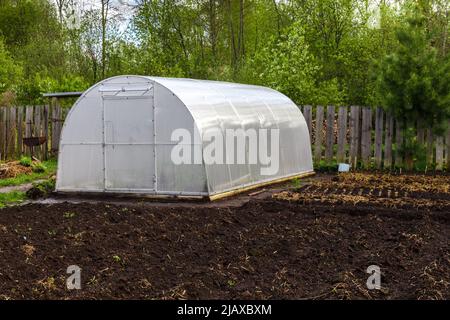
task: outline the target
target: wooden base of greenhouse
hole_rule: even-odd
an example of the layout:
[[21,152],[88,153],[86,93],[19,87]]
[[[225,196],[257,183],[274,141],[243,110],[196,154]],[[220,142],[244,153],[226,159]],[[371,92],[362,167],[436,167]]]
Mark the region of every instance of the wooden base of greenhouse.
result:
[[191,201],[214,201],[233,196],[245,192],[266,186],[285,182],[293,179],[306,177],[314,175],[316,172],[308,172],[294,175],[252,185],[227,191],[209,196],[196,195],[158,194],[132,193],[99,192],[95,191],[86,191],[72,190],[60,191],[54,192],[54,195],[59,197],[92,198],[102,198],[107,197],[143,199],[153,200],[157,201],[174,200],[172,199]]
[[241,193],[262,187],[275,184],[285,182],[294,179],[298,178],[302,178],[314,175],[316,173],[312,171],[313,172],[308,172],[294,175],[282,178],[269,181],[260,183],[253,185],[236,189],[216,194],[209,196],[209,200],[213,201],[221,199],[235,195]]

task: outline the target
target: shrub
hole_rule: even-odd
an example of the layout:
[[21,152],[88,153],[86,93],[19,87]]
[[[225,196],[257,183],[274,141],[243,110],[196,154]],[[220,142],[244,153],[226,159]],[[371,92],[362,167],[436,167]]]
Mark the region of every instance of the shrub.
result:
[[31,199],[35,199],[45,197],[49,195],[54,190],[55,186],[55,180],[53,179],[49,179],[38,183],[33,183],[33,186],[26,192],[26,196]]
[[20,165],[27,167],[33,166],[32,165],[32,159],[29,157],[23,156],[25,157],[22,157],[19,161]]
[[47,170],[46,166],[42,163],[41,162],[37,162],[37,163],[32,164],[32,168],[33,172],[38,173],[42,173],[46,171]]

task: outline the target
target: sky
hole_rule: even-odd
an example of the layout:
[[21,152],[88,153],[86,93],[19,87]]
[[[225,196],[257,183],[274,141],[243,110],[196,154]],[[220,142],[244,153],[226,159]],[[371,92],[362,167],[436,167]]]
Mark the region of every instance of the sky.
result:
[[[116,8],[117,8],[121,15],[122,21],[119,26],[119,31],[125,31],[129,24],[133,16],[133,9],[137,7],[138,0],[111,0],[111,5]],[[72,0],[74,4],[75,13],[76,13],[75,23],[78,24],[79,22],[79,18],[83,12],[95,9],[101,9],[101,0]],[[52,0],[53,3],[56,4],[56,0]]]

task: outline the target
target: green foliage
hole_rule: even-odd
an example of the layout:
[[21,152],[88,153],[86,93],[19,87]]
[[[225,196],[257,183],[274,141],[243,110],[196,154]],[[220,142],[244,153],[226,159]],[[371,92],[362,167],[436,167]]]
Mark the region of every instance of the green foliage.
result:
[[30,157],[24,156],[19,160],[20,165],[27,167],[33,166],[32,165],[32,159]]
[[32,164],[32,171],[36,173],[42,173],[46,172],[47,168],[46,167],[43,163],[39,162],[37,163]]
[[434,134],[443,134],[450,118],[450,60],[449,55],[439,56],[437,50],[433,47],[425,26],[426,21],[423,16],[416,12],[408,20],[408,24],[404,27],[397,29],[396,34],[398,41],[397,49],[383,59],[378,68],[378,76],[380,96],[386,109],[402,122],[405,133],[418,122],[423,126],[433,128]]
[[41,182],[35,183],[33,183],[33,186],[26,192],[26,196],[31,199],[35,199],[45,197],[52,193],[54,191],[55,187],[55,179],[48,179]]
[[22,70],[20,66],[15,62],[11,55],[6,48],[0,36],[0,93],[4,92],[9,89],[13,88],[18,82],[21,78],[22,74]]
[[343,95],[338,88],[337,80],[323,81],[319,83],[317,79],[321,72],[321,68],[316,59],[309,51],[309,47],[305,40],[303,28],[298,24],[294,24],[286,34],[278,38],[273,37],[266,47],[262,48],[249,62],[247,67],[249,74],[248,82],[252,82],[271,87],[282,92],[299,104],[339,104],[343,102]]
[[14,204],[15,203],[19,203],[25,200],[26,198],[26,196],[24,192],[14,191],[13,192],[5,193],[0,193],[0,208],[2,208],[8,205]]
[[414,7],[407,17],[406,24],[396,28],[396,37],[399,43],[394,50],[383,58],[377,68],[379,94],[382,104],[401,124],[405,142],[400,151],[405,158],[407,169],[412,169],[415,157],[418,163],[423,156],[423,147],[418,144],[415,133],[413,129],[417,124],[423,128],[432,128],[433,132],[438,135],[444,134],[447,128],[450,117],[450,54],[439,54],[438,49],[434,47],[434,40],[427,28],[427,20],[418,7]]
[[47,168],[45,172],[39,173],[34,172],[30,174],[21,174],[14,178],[0,179],[0,187],[11,186],[21,185],[22,184],[31,182],[35,180],[46,178],[55,174],[56,172],[57,164],[56,160],[52,159],[44,162],[43,161],[43,165]]
[[314,170],[320,172],[337,172],[338,166],[338,164],[336,160],[329,161],[323,160],[322,160],[318,162],[320,163],[314,163]]
[[[323,0],[283,1],[261,0],[229,1],[157,0],[135,1],[138,5],[132,10],[120,1],[102,1],[81,13],[79,25],[73,25],[74,1],[64,0],[60,11],[53,0],[0,0],[0,105],[45,103],[41,93],[52,91],[81,91],[104,78],[120,74],[138,74],[175,77],[185,77],[240,82],[264,85],[280,90],[299,104],[315,104],[378,105],[384,103],[386,99],[411,105],[414,110],[432,109],[432,115],[436,105],[443,106],[448,104],[439,92],[448,91],[448,47],[450,42],[448,34],[448,3],[443,0],[418,1],[408,0],[397,3],[386,1],[376,4],[362,0]],[[403,92],[404,98],[398,99],[385,94],[388,89],[379,90],[383,78],[389,78],[389,73],[399,76],[400,80],[386,86]],[[419,24],[414,32],[407,31],[410,25],[407,18],[411,11],[423,15],[425,23]],[[407,44],[421,38],[415,34],[426,37],[426,51],[418,50],[419,46]],[[400,72],[394,67],[397,58],[411,70]],[[407,60],[400,50],[409,51],[410,56]],[[424,89],[425,95],[413,94]],[[106,11],[101,4],[110,3]],[[443,130],[439,123],[435,132]],[[390,53],[390,58],[380,59]],[[443,66],[438,68],[429,68],[435,65]],[[430,98],[436,100],[429,105]]]

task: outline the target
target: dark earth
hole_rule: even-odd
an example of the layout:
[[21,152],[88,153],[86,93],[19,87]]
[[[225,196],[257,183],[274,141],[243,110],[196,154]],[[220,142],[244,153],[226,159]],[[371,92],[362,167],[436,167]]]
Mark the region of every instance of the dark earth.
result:
[[[125,202],[42,203],[11,207],[0,210],[0,299],[277,299],[450,299],[450,205],[449,176],[431,177],[352,174],[345,177],[325,176],[272,189],[211,203],[151,203],[132,200]],[[69,264],[81,267],[82,290],[68,290],[65,283]],[[369,290],[365,284],[369,274],[365,271],[371,264],[381,267],[381,290]]]

